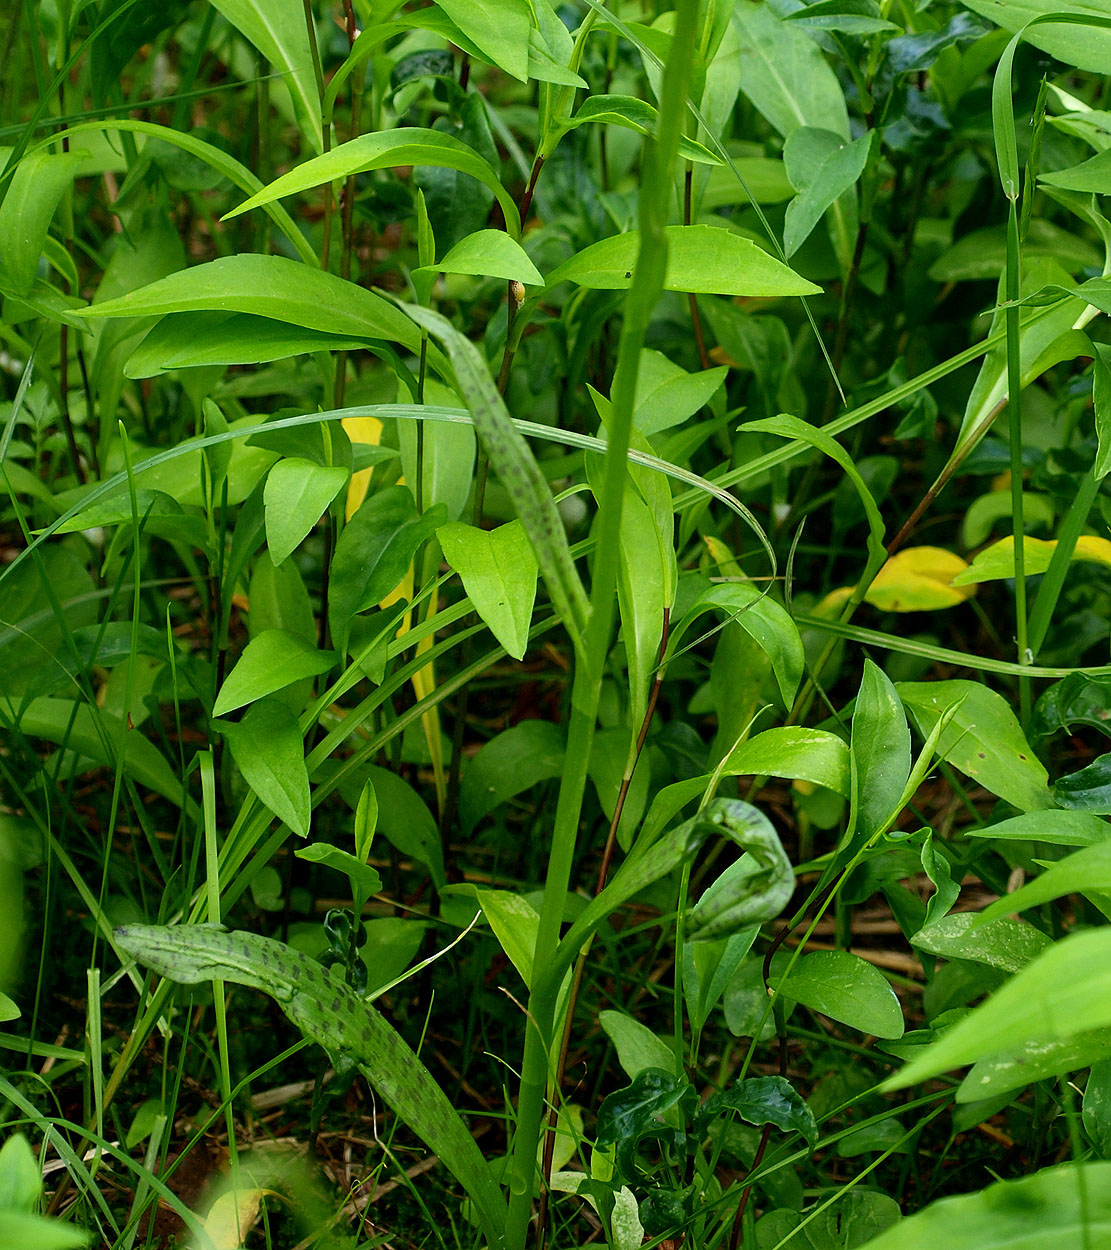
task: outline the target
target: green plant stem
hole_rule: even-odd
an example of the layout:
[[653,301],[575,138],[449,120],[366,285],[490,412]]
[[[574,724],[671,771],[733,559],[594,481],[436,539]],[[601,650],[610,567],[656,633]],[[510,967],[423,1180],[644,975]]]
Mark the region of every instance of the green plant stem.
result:
[[[1022,386],[1020,328],[1020,249],[1017,198],[1010,198],[1007,231],[1007,254],[1005,288],[1007,306],[1005,313],[1007,352],[1009,438],[1012,516],[1014,539],[1014,597],[1018,659],[1019,666],[1028,666],[1034,661],[1028,646],[1027,598],[1024,546],[1023,443],[1021,411],[1021,392]],[[1031,685],[1028,676],[1019,678],[1020,716],[1024,726],[1028,724],[1031,712]]]
[[[640,353],[666,275],[667,255],[666,232],[672,170],[685,117],[684,108],[697,28],[698,0],[681,0],[676,9],[675,34],[662,85],[657,138],[647,143],[638,211],[640,239],[635,271],[627,300],[611,397],[612,402],[597,528],[598,535],[589,617],[575,671],[566,761],[555,818],[552,847],[533,957],[535,985],[555,955],[571,874],[599,699],[614,616],[620,544],[620,523],[627,473],[626,455],[629,445]],[[509,1210],[506,1233],[506,1250],[518,1250],[526,1241],[547,1081],[556,992],[530,993],[525,1048],[522,1062],[517,1127],[511,1150]]]

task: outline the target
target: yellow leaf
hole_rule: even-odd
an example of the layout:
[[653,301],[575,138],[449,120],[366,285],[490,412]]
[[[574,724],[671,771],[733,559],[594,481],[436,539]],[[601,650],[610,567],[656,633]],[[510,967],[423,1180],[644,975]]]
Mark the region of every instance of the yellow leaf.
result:
[[[341,424],[353,443],[375,445],[379,444],[383,426],[382,420],[371,417],[351,417],[342,419]],[[359,508],[366,497],[372,473],[372,469],[365,469],[353,474],[348,486],[345,508],[345,519],[349,520]]]
[[1077,540],[1072,559],[1096,562],[1111,565],[1111,542],[1106,539],[1090,535],[1083,535]]
[[840,587],[830,592],[817,603],[813,610],[813,615],[826,619],[835,619],[839,616],[842,609],[853,593],[853,587]]
[[214,1201],[204,1222],[204,1229],[215,1250],[239,1250],[257,1219],[262,1196],[281,1197],[272,1190],[254,1187],[224,1192]]
[[742,579],[744,575],[729,547],[717,537],[712,535],[704,535],[703,540],[710,558],[716,567],[716,572],[721,575],[732,578]]
[[957,579],[968,567],[967,562],[957,555],[944,549],[930,546],[903,549],[883,565],[865,596],[867,602],[884,611],[905,612],[935,610],[955,606],[976,592],[958,585]]

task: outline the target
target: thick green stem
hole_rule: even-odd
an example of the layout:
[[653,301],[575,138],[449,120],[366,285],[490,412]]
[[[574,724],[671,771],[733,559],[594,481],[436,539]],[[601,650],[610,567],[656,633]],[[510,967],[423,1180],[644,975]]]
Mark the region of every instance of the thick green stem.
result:
[[603,674],[614,622],[622,508],[627,478],[627,457],[641,350],[668,269],[666,227],[672,187],[671,174],[684,121],[687,90],[697,27],[698,0],[680,0],[676,8],[675,37],[663,78],[657,135],[646,147],[638,216],[639,252],[627,301],[611,398],[612,406],[598,519],[590,615],[576,662],[566,761],[556,813],[552,847],[533,958],[534,976],[521,1077],[517,1122],[510,1166],[510,1198],[505,1243],[508,1250],[517,1250],[526,1242],[553,1035],[558,980],[545,975],[555,956],[571,874]]

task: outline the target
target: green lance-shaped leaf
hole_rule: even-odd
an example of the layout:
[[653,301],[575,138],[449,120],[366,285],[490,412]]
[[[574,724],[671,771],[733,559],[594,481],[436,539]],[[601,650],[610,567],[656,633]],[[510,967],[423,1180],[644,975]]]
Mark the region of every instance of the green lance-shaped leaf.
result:
[[888,1091],[912,1085],[947,1071],[1033,1043],[1063,1042],[1079,1034],[1111,1026],[1111,929],[1104,927],[1070,935],[1056,942],[998,990],[884,1084]]
[[474,232],[461,240],[438,262],[430,260],[412,272],[430,278],[441,272],[445,273],[491,277],[518,281],[527,285],[544,286],[544,279],[519,243],[503,231],[489,229]]
[[[658,110],[648,102],[632,96],[605,94],[589,96],[572,116],[567,117],[549,131],[543,145],[544,155],[551,153],[564,133],[588,123],[619,126],[643,135],[656,135]],[[701,144],[684,135],[679,138],[678,155],[695,163],[722,165],[721,160]]]
[[788,177],[798,193],[785,210],[784,251],[789,258],[801,247],[828,209],[856,184],[866,166],[875,132],[871,131],[851,143],[831,131],[813,127],[802,127],[792,132],[784,146],[784,156]]
[[425,128],[404,127],[360,136],[302,164],[280,177],[227,214],[224,221],[288,195],[374,169],[404,166],[429,166],[454,169],[475,178],[492,191],[502,209],[509,230],[515,237],[520,235],[520,219],[516,204],[487,160],[467,144],[445,133]]
[[197,984],[215,978],[263,991],[275,999],[290,1020],[328,1051],[334,1065],[357,1063],[380,1094],[410,1128],[428,1144],[467,1191],[490,1247],[501,1248],[505,1209],[491,1172],[457,1111],[401,1036],[375,1008],[302,952],[255,934],[223,931],[218,925],[169,926],[128,926],[115,931],[119,947],[164,977],[187,984]]
[[1111,893],[1111,839],[1077,851],[1053,864],[1038,876],[1018,889],[999,898],[980,913],[975,922],[977,931],[982,925],[987,926],[1003,917],[1019,913],[1068,894],[1079,893],[1090,899],[1107,912]]
[[155,316],[194,311],[227,311],[258,315],[279,322],[338,335],[395,342],[417,355],[420,349],[420,336],[415,326],[396,306],[372,292],[333,275],[278,255],[241,254],[222,258],[178,272],[122,296],[80,310],[85,318]]
[[853,713],[851,747],[852,811],[850,821],[850,838],[854,833],[865,840],[877,833],[897,814],[897,806],[910,773],[911,763],[911,736],[902,704],[890,679],[870,660],[865,660],[865,668]]
[[240,31],[279,74],[278,83],[288,89],[299,126],[315,151],[321,151],[323,144],[321,129],[321,102],[317,91],[304,8],[298,0],[212,0],[213,5]]
[[[724,229],[703,225],[679,226],[666,226],[668,249],[666,276],[662,288],[671,291],[746,296],[780,297],[819,294],[821,289],[805,279],[751,241]],[[547,290],[566,280],[590,289],[623,290],[632,287],[632,274],[640,246],[639,231],[630,231],[602,240],[577,253],[548,276]]]
[[562,521],[548,485],[529,446],[514,426],[485,362],[477,348],[438,313],[405,304],[406,313],[444,344],[487,456],[511,498],[530,541],[554,606],[579,650],[589,614],[589,603],[573,560]]

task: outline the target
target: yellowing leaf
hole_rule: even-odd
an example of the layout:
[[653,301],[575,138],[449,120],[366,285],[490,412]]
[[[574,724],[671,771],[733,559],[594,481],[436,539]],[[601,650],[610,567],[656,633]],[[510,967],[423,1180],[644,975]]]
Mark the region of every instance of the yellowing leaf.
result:
[[865,597],[867,602],[884,611],[907,612],[942,609],[954,606],[974,594],[973,590],[960,589],[960,576],[968,567],[967,562],[957,555],[944,549],[930,546],[922,546],[903,550],[887,560],[873,581]]
[[1077,540],[1072,559],[1077,560],[1083,560],[1111,565],[1111,541],[1093,535],[1083,535]]
[[272,1190],[252,1187],[224,1192],[214,1201],[204,1222],[205,1232],[216,1250],[237,1250],[244,1243],[251,1228],[257,1220],[260,1203],[263,1196],[281,1197]]
[[[341,424],[353,443],[361,443],[375,445],[379,444],[383,426],[382,420],[372,417],[351,417],[342,419]],[[363,503],[369,487],[372,469],[365,469],[353,474],[348,486],[345,508],[345,520],[349,520]]]
[[836,619],[853,593],[853,587],[841,587],[831,591],[820,600],[813,609],[813,614],[824,619]]
[[[954,580],[954,585],[972,584],[1013,577],[1015,573],[1014,536],[1009,536],[980,551],[966,570]],[[1043,540],[1026,537],[1023,544],[1025,572],[1027,576],[1047,572],[1057,544],[1056,540]],[[1083,535],[1077,541],[1072,557],[1074,561],[1096,562],[1111,565],[1111,541],[1092,535]]]

